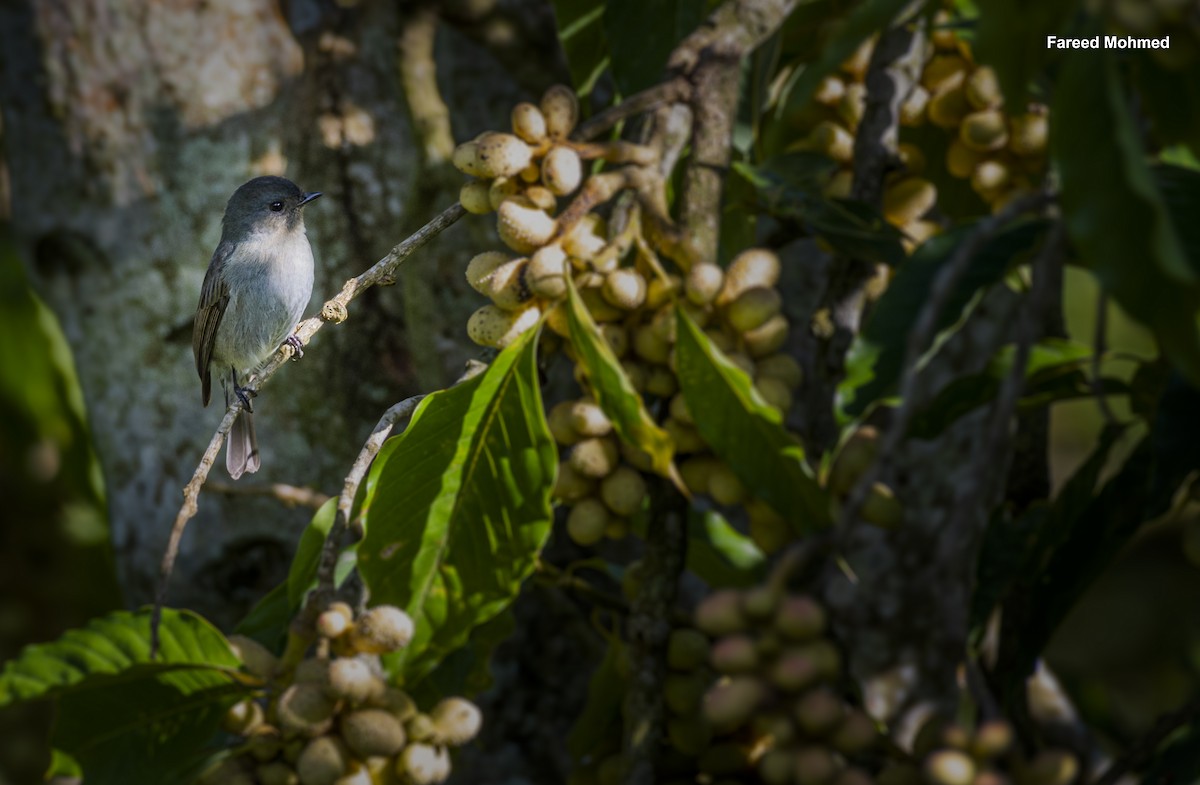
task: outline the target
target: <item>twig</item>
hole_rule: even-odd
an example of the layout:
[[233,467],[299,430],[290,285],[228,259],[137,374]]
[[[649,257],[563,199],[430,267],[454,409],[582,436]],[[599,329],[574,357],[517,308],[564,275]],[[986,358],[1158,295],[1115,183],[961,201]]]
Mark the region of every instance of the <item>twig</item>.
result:
[[216,482],[208,484],[209,490],[215,493],[232,496],[267,496],[275,499],[288,507],[304,506],[318,510],[330,497],[311,488],[281,483],[275,483],[263,485],[236,485]]
[[[384,257],[363,273],[347,281],[340,292],[324,304],[319,317],[311,317],[298,325],[294,334],[306,346],[326,322],[340,323],[348,318],[348,304],[371,286],[393,284],[395,270],[418,250],[464,215],[466,210],[457,202],[443,211],[414,234],[397,245]],[[156,656],[158,649],[158,630],[167,589],[182,536],[187,523],[198,511],[198,497],[232,424],[243,408],[240,398],[235,397],[204,453],[191,479],[184,489],[184,502],[174,522],[160,566],[160,574],[151,621],[151,659]],[[256,393],[292,355],[293,351],[289,345],[280,349],[259,371],[247,387]]]
[[920,384],[923,378],[919,371],[920,360],[935,335],[941,315],[970,263],[985,244],[1008,223],[1024,213],[1042,209],[1054,199],[1050,193],[1041,192],[1014,200],[1001,212],[980,221],[958,247],[934,279],[929,295],[906,342],[906,353],[900,391],[901,403],[894,413],[892,420],[882,439],[877,459],[861,476],[849,495],[839,517],[840,540],[847,542],[854,521],[874,484],[890,475],[890,466],[906,433],[919,404]]
[[614,611],[624,616],[629,614],[630,606],[623,598],[601,590],[585,580],[552,564],[539,559],[536,565],[536,575],[548,585],[567,590],[580,595],[599,607]]
[[690,83],[682,77],[676,77],[635,94],[615,105],[601,112],[578,126],[572,135],[573,139],[579,141],[589,141],[626,119],[662,106],[687,100],[690,94]]
[[1121,757],[1114,761],[1092,785],[1116,785],[1128,771],[1139,765],[1152,755],[1159,745],[1177,729],[1200,717],[1200,697],[1195,697],[1177,710],[1160,716],[1151,729],[1134,743]]

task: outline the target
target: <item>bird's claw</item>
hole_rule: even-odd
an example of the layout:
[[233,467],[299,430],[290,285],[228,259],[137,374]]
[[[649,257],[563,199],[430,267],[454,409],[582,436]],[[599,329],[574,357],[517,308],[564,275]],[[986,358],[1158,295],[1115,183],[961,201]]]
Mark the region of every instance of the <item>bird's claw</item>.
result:
[[285,345],[292,347],[293,351],[292,359],[295,360],[304,356],[303,346],[301,341],[297,335],[293,334],[287,337],[284,342]]
[[254,390],[234,385],[234,390],[235,394],[241,402],[245,411],[250,414],[254,414],[252,406],[251,399],[257,394]]

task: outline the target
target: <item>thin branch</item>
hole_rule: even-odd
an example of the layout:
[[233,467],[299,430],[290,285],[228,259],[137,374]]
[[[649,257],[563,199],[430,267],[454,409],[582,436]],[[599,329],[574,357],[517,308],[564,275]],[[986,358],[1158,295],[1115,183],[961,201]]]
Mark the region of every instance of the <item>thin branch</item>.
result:
[[299,506],[318,509],[331,497],[311,488],[281,483],[275,483],[263,485],[238,485],[214,482],[208,485],[210,492],[231,496],[264,496],[273,498],[290,508]]
[[615,105],[601,112],[578,126],[572,135],[573,139],[579,141],[589,141],[627,119],[663,106],[688,100],[690,95],[691,86],[685,78],[676,77],[635,94]]
[[539,559],[536,566],[536,576],[548,585],[575,593],[588,600],[597,606],[614,611],[624,616],[630,614],[630,606],[622,597],[603,591],[587,581],[554,565]]
[[901,401],[881,442],[878,458],[861,476],[849,495],[839,517],[839,529],[842,542],[846,542],[858,513],[875,483],[890,476],[891,465],[920,402],[922,376],[919,372],[920,360],[937,333],[939,321],[959,282],[982,247],[1013,219],[1026,213],[1040,210],[1053,201],[1053,196],[1045,191],[1014,200],[1001,212],[981,220],[959,245],[952,256],[939,271],[906,343],[906,353],[899,394]]
[[[298,325],[294,333],[305,347],[326,322],[340,323],[348,318],[348,304],[371,286],[393,284],[396,269],[428,242],[465,215],[465,208],[455,202],[414,234],[397,245],[385,256],[363,273],[347,281],[340,292],[324,304],[319,317],[311,317]],[[151,621],[151,657],[156,656],[158,648],[158,628],[169,582],[183,533],[188,521],[198,513],[198,497],[234,421],[243,408],[240,398],[235,397],[212,438],[184,491],[184,502],[174,522],[160,566],[160,574]],[[285,345],[262,367],[247,387],[255,394],[293,355],[292,347]]]
[[1093,785],[1115,785],[1132,769],[1140,765],[1151,756],[1163,741],[1179,728],[1200,718],[1200,697],[1195,697],[1177,710],[1160,716],[1151,729],[1134,743],[1121,757],[1114,761],[1096,781]]

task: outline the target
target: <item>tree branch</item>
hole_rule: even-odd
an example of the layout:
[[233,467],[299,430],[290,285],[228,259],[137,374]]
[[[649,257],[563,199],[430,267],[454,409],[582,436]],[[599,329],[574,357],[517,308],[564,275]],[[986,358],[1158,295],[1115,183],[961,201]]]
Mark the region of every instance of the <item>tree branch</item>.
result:
[[295,486],[283,483],[275,483],[263,485],[244,485],[240,486],[228,483],[209,483],[209,489],[213,492],[231,496],[267,496],[277,500],[287,507],[301,506],[318,509],[331,497],[311,488]]
[[[397,245],[385,256],[363,273],[346,281],[340,292],[323,305],[320,317],[311,317],[300,323],[293,334],[306,346],[326,322],[340,323],[348,318],[348,304],[372,286],[393,284],[396,269],[428,242],[454,223],[466,213],[460,204],[456,203],[446,209],[411,236]],[[160,566],[160,575],[151,622],[151,657],[156,656],[158,647],[158,628],[170,578],[186,524],[198,511],[198,497],[233,423],[243,407],[240,399],[235,396],[184,491],[184,502],[173,524]],[[247,388],[254,394],[292,357],[293,349],[285,344],[258,372]]]

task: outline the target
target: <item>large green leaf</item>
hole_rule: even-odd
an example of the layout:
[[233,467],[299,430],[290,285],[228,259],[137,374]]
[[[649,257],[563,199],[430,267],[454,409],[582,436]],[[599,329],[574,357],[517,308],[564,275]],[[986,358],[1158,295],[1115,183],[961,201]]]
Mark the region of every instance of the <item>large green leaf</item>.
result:
[[1200,278],[1200,223],[1194,219],[1200,212],[1200,170],[1177,165],[1162,164],[1154,167],[1152,171],[1155,183],[1161,193],[1173,225],[1180,240],[1188,265],[1196,276]]
[[668,57],[677,44],[698,25],[703,17],[704,4],[698,0],[607,0],[604,12],[604,30],[609,44],[613,77],[621,94],[627,96],[657,84],[663,77]]
[[60,705],[51,743],[81,767],[89,785],[136,785],[183,781],[209,758],[204,744],[218,732],[220,719],[228,707],[246,694],[247,688],[235,672],[240,662],[223,635],[196,614],[166,609],[161,617],[159,658],[150,661],[150,612],[119,612],[92,621],[84,627],[69,631],[56,641],[27,647],[17,658],[7,663],[0,677],[0,704],[21,700],[56,697]]
[[590,93],[596,81],[609,63],[609,48],[604,25],[605,0],[553,0],[559,42],[566,57],[573,85],[581,97]]
[[593,673],[589,683],[586,702],[567,737],[567,749],[577,763],[595,751],[597,746],[614,733],[619,733],[621,702],[626,691],[627,678],[622,675],[621,661],[625,654],[619,637],[613,636],[610,640],[603,659]]
[[[1128,105],[1114,56],[1107,51],[1070,51],[1065,60],[1056,90],[1051,129],[1051,149],[1061,176],[1061,200],[1068,232],[1084,263],[1094,271],[1106,290],[1129,314],[1153,330],[1166,356],[1192,381],[1200,384],[1200,289],[1197,271],[1190,265],[1148,167],[1136,124]],[[1093,132],[1098,126],[1107,130],[1102,135]]]
[[716,454],[726,462],[753,495],[766,502],[787,519],[797,533],[806,533],[829,523],[829,500],[804,462],[804,448],[784,427],[779,410],[766,403],[755,389],[748,375],[729,361],[685,312],[679,308],[677,320],[677,365],[680,387],[700,433]]
[[748,587],[760,582],[764,576],[766,565],[766,556],[750,538],[736,529],[716,510],[701,510],[689,508],[687,523],[688,533],[686,556],[686,567],[710,585],[726,587]]
[[474,628],[466,645],[456,650],[449,655],[414,688],[412,694],[418,705],[433,705],[443,697],[481,694],[492,686],[491,657],[496,648],[513,634],[517,625],[510,607],[493,618]]
[[649,456],[655,472],[668,477],[674,474],[672,463],[675,446],[666,431],[659,427],[646,409],[640,395],[633,386],[620,362],[600,332],[590,313],[578,295],[573,282],[568,276],[568,299],[566,303],[571,342],[577,352],[579,365],[586,371],[591,388],[597,402],[612,422],[615,430],[624,441],[639,448]]
[[408,684],[432,670],[447,655],[464,644],[475,627],[491,619],[511,603],[549,535],[552,519],[550,496],[557,465],[556,450],[544,418],[536,364],[536,330],[531,330],[498,355],[486,372],[423,400],[404,433],[390,440],[396,445],[377,457],[375,495],[365,507],[366,534],[358,549],[358,567],[374,602],[403,606],[416,622],[415,636],[409,648],[388,657],[388,667]]
[[[838,388],[839,408],[852,417],[860,416],[870,404],[893,391],[900,379],[906,355],[908,338],[927,300],[938,273],[975,229],[974,224],[963,226],[925,242],[900,269],[877,304],[860,335],[852,345],[847,362],[848,374]],[[936,321],[936,328],[939,333],[958,323],[978,291],[1000,282],[1011,265],[1026,257],[1041,239],[1046,223],[1039,221],[1025,221],[1001,231],[976,252]]]
[[1023,106],[1031,86],[1045,67],[1048,59],[1058,51],[1046,48],[1047,34],[1064,35],[1064,27],[1076,10],[1078,0],[978,0],[979,14],[976,23],[975,52],[978,61],[994,68],[1009,106]]
[[1200,155],[1200,58],[1193,57],[1188,65],[1182,68],[1165,68],[1156,58],[1164,53],[1147,50],[1138,50],[1125,53],[1130,60],[1131,73],[1139,95],[1143,101],[1144,110],[1155,140],[1159,145],[1184,144],[1196,155]]

